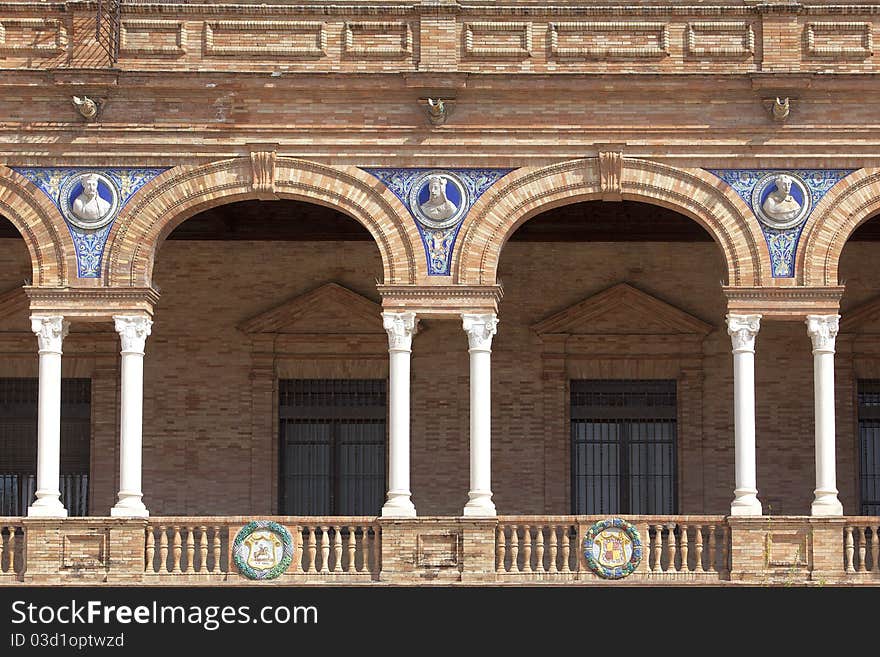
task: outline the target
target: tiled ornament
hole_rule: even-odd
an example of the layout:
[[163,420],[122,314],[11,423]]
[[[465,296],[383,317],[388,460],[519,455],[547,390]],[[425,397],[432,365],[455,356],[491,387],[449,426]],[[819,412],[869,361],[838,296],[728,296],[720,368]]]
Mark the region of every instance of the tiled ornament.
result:
[[457,169],[406,169],[366,168],[364,170],[383,182],[403,203],[414,218],[425,248],[429,275],[449,275],[454,244],[465,216],[477,200],[494,184],[514,169],[479,169],[475,168]]
[[798,243],[803,227],[817,204],[832,187],[854,170],[838,169],[828,170],[812,169],[721,169],[708,171],[730,185],[749,206],[760,223],[770,254],[773,278],[793,278]]
[[15,171],[27,178],[44,192],[63,216],[74,242],[77,260],[77,274],[79,278],[99,278],[104,247],[115,220],[121,210],[135,193],[168,168],[121,168],[101,169],[72,167],[68,168],[16,167]]

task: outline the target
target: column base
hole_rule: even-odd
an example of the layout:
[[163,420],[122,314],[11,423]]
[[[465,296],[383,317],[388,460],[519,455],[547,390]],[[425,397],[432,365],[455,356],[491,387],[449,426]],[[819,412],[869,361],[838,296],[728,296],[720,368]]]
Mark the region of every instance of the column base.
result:
[[815,490],[815,498],[811,506],[811,516],[843,516],[843,507],[837,496],[838,491],[823,491]]
[[388,498],[381,511],[381,517],[396,517],[413,518],[417,516],[416,510],[411,500],[411,494],[408,492],[388,492]]
[[756,490],[738,489],[735,492],[735,498],[731,504],[731,516],[762,516],[762,505],[758,499]]
[[469,500],[463,510],[463,516],[470,517],[493,517],[497,515],[495,506],[491,499],[492,495],[491,491],[469,491]]
[[56,491],[36,491],[36,501],[32,505],[28,507],[27,514],[28,517],[68,517],[68,512],[60,500],[60,492]]
[[149,513],[142,501],[142,494],[130,494],[119,492],[119,500],[115,506],[111,508],[110,513],[111,517],[149,517]]

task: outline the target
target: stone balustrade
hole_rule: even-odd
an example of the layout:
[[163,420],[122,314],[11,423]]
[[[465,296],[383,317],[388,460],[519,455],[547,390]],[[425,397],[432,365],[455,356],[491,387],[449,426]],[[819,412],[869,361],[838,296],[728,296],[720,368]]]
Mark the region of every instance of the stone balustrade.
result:
[[0,584],[71,585],[119,584],[138,585],[251,585],[255,583],[239,573],[232,552],[236,534],[252,520],[271,520],[286,528],[292,538],[291,564],[283,574],[261,585],[377,584],[554,585],[877,585],[880,581],[880,517],[751,516],[623,516],[638,532],[643,559],[627,578],[609,582],[592,572],[583,553],[584,537],[600,516],[419,517],[415,518],[318,517],[0,518]]

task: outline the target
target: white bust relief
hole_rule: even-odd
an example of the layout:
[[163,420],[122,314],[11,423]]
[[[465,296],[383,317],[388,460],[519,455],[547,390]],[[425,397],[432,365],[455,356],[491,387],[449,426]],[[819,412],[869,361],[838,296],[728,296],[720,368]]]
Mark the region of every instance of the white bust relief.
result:
[[110,204],[98,194],[99,177],[93,174],[82,177],[83,192],[73,201],[71,211],[75,217],[85,222],[93,222],[98,220],[105,216],[110,210]]
[[771,218],[782,222],[791,220],[795,218],[801,210],[801,205],[790,193],[793,181],[791,177],[784,174],[782,174],[773,179],[777,189],[770,193],[762,204],[762,208],[765,214]]
[[458,209],[456,205],[447,197],[446,192],[447,181],[445,177],[438,175],[432,175],[428,177],[429,197],[427,201],[419,206],[420,209],[427,218],[438,221],[442,221],[448,219],[454,215]]

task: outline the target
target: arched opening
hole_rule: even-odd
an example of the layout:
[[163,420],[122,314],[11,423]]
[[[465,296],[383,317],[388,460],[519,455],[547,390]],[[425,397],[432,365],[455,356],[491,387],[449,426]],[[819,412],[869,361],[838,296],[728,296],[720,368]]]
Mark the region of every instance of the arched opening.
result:
[[880,250],[880,215],[875,215],[864,222],[854,231],[842,249],[838,270],[840,283],[846,286],[841,303],[841,320],[835,355],[835,394],[837,414],[837,479],[841,502],[848,513],[863,515],[877,515],[880,511],[880,417],[876,413],[880,388],[880,282],[876,274],[876,265]]
[[[32,265],[27,246],[15,226],[5,217],[0,214],[0,306],[3,310],[0,320],[0,348],[5,356],[0,361],[0,516],[26,515],[28,506],[33,502],[36,488],[37,451],[37,343],[30,329],[28,302],[21,286],[31,283]],[[71,360],[65,364],[62,383],[62,403],[60,480],[61,498],[71,516],[88,515],[91,441],[89,417],[90,391],[89,380],[75,364],[80,343],[75,338],[69,343]]]
[[[528,220],[511,235],[500,254],[499,277],[505,287],[498,333],[493,343],[493,482],[499,511],[522,513],[632,514],[729,513],[734,487],[734,434],[731,342],[725,326],[726,302],[721,288],[726,272],[724,255],[712,236],[692,219],[667,208],[635,201],[585,201],[551,209]],[[800,413],[804,425],[811,423],[809,342],[801,327],[778,322],[762,325],[756,362],[758,483],[762,500],[776,512],[807,512],[812,474],[812,444],[801,440],[802,434],[788,430],[789,412]],[[805,372],[795,380],[779,380],[776,355],[795,353]],[[795,481],[782,481],[773,474],[779,459],[786,458]],[[796,389],[796,402],[783,412],[771,401],[781,395],[788,399]]]
[[[378,515],[385,493],[387,337],[383,329],[375,285],[384,272],[380,252],[368,231],[359,222],[332,208],[293,200],[267,201],[248,200],[217,206],[194,215],[175,228],[157,250],[152,278],[161,295],[146,349],[144,380],[144,500],[153,515],[197,514]],[[110,484],[102,492],[109,506],[115,493]],[[112,468],[112,449],[105,467]]]

